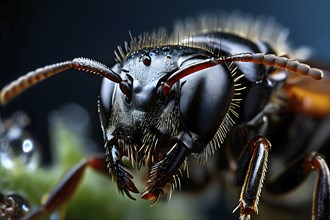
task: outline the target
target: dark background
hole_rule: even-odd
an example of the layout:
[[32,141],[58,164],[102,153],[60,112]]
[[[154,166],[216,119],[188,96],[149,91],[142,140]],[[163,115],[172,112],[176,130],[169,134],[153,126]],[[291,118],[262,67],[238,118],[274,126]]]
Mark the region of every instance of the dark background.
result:
[[[196,1],[91,1],[87,0],[77,1],[70,0],[62,1],[39,0],[23,1],[0,1],[0,88],[21,75],[42,66],[79,57],[89,57],[109,65],[114,61],[113,50],[129,38],[128,31],[135,35],[163,26],[171,29],[175,20],[196,15],[203,12],[238,11],[255,15],[267,15],[275,17],[277,21],[290,29],[290,40],[294,46],[309,45],[314,51],[313,59],[329,63],[329,1]],[[49,145],[47,118],[49,111],[67,103],[76,102],[86,108],[92,119],[93,125],[91,130],[93,139],[102,147],[103,145],[96,104],[101,80],[102,79],[88,74],[75,74],[72,70],[57,76],[40,84],[29,90],[5,107],[0,108],[2,118],[10,116],[16,110],[24,110],[32,118],[31,130],[44,147]]]

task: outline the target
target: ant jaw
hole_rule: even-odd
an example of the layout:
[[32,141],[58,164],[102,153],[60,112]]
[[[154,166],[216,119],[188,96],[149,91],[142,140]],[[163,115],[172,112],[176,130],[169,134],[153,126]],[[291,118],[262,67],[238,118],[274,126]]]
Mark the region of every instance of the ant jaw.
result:
[[133,177],[124,167],[122,163],[122,159],[123,155],[116,145],[109,146],[111,147],[106,146],[106,159],[108,163],[107,167],[109,168],[110,173],[111,173],[114,180],[116,181],[119,192],[124,193],[132,200],[136,200],[131,194],[130,192],[136,193],[140,193],[139,192],[133,181],[132,182]]
[[146,191],[141,195],[141,199],[152,201],[151,207],[155,205],[156,205],[156,204],[161,198],[166,199],[167,193],[164,192],[163,189],[159,189],[155,192]]
[[156,199],[156,195],[154,193],[148,192],[144,192],[141,196],[142,199],[147,200],[155,200]]
[[175,142],[168,142],[168,148],[164,147],[158,152],[148,150],[149,148],[140,154],[136,150],[130,143],[126,143],[120,138],[113,137],[111,140],[107,141],[105,145],[107,166],[113,179],[117,183],[117,187],[120,193],[124,194],[125,193],[130,199],[135,200],[131,193],[139,193],[139,191],[133,182],[133,176],[127,169],[131,168],[140,170],[141,166],[147,165],[148,169],[148,178],[145,188],[141,194],[141,199],[153,201],[152,205],[156,204],[158,200],[162,200],[162,201],[170,199],[173,189],[181,188],[181,183],[180,179],[183,175],[183,171],[187,170],[187,163],[186,158],[191,152],[181,141]]
[[151,207],[155,205],[158,201],[160,197],[160,196],[155,194],[151,192],[144,192],[141,196],[141,198],[145,200],[149,200],[152,201]]
[[149,200],[153,201],[152,206],[156,204],[160,200],[165,200],[170,199],[173,189],[181,187],[180,178],[182,175],[182,170],[186,170],[186,159],[189,154],[187,149],[183,144],[177,143],[172,146],[172,148],[157,161],[154,162],[150,168],[149,178],[147,182],[148,184],[141,196],[142,199]]

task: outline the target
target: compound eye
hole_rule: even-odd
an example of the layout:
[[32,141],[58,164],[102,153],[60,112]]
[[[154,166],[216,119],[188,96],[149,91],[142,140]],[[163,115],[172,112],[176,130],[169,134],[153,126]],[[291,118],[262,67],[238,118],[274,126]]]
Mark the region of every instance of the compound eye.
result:
[[145,54],[140,57],[140,62],[142,59],[143,64],[146,66],[150,66],[151,62],[151,59],[149,55]]

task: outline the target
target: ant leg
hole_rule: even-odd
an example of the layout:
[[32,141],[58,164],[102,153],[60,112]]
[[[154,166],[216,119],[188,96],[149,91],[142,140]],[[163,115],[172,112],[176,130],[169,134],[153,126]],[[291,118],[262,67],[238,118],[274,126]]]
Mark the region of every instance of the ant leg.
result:
[[262,135],[257,135],[247,144],[244,150],[239,162],[242,165],[243,169],[237,169],[242,172],[238,175],[242,175],[246,174],[245,177],[241,192],[238,206],[232,211],[235,212],[240,207],[240,220],[250,219],[250,217],[253,212],[258,213],[258,209],[257,208],[262,187],[264,181],[267,168],[268,158],[268,151],[270,150],[271,146],[270,142]]
[[47,200],[37,209],[33,211],[23,218],[27,220],[38,218],[44,214],[55,210],[60,208],[60,207],[68,202],[78,187],[86,170],[86,168],[90,167],[99,172],[108,175],[109,173],[104,155],[99,154],[90,157],[82,161],[71,169],[64,177],[52,190],[49,194]]
[[283,194],[291,191],[305,180],[312,171],[317,170],[317,176],[315,181],[314,188],[312,210],[312,219],[330,219],[330,175],[329,168],[326,162],[324,157],[320,154],[316,152],[312,152],[306,154],[298,159],[292,162],[284,172],[278,176],[275,180],[270,183],[266,183],[265,188],[272,194]]

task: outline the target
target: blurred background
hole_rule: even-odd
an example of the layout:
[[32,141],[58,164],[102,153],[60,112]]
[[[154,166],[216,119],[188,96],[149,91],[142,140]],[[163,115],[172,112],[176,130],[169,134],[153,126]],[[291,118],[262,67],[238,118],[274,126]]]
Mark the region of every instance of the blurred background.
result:
[[[109,65],[113,64],[114,58],[113,51],[118,45],[122,45],[125,40],[129,40],[129,30],[134,36],[146,31],[151,31],[159,27],[167,27],[170,31],[175,20],[193,17],[202,13],[223,11],[227,12],[236,11],[253,15],[265,15],[273,17],[281,24],[290,30],[289,39],[293,47],[308,46],[313,50],[313,60],[329,64],[329,28],[329,11],[330,5],[328,0],[304,1],[293,0],[287,1],[190,1],[186,0],[176,1],[144,1],[140,0],[134,1],[59,0],[55,1],[45,0],[14,0],[10,1],[0,1],[0,88],[22,75],[39,67],[79,57],[88,57]],[[11,116],[14,111],[21,110],[27,113],[31,120],[29,131],[34,134],[42,147],[43,163],[48,164],[52,159],[49,150],[50,140],[48,117],[51,111],[69,103],[77,103],[86,110],[90,118],[90,124],[88,134],[94,142],[97,150],[103,150],[103,143],[97,110],[97,99],[102,79],[85,73],[74,74],[74,71],[67,71],[30,89],[5,107],[0,107],[0,117],[5,118]]]

